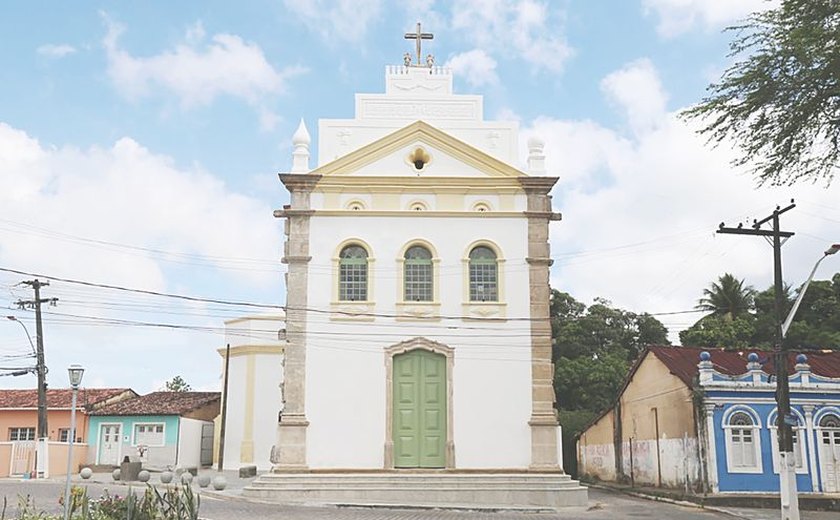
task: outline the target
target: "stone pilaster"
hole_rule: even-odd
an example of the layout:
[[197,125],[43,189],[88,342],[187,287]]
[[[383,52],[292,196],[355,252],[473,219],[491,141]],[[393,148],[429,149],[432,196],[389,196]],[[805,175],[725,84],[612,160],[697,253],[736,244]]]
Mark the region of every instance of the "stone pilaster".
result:
[[550,220],[560,217],[552,212],[549,191],[558,179],[551,177],[522,177],[521,182],[527,196],[528,242],[527,261],[529,268],[531,335],[532,412],[529,424],[531,431],[531,470],[559,470],[561,466],[558,457],[559,430],[554,405],[553,372],[549,300],[550,296],[549,269],[552,263],[548,241]]
[[308,422],[305,412],[305,385],[308,282],[309,246],[311,209],[310,194],[320,178],[320,175],[307,175],[281,174],[280,178],[291,194],[291,204],[287,209],[275,211],[275,217],[286,217],[286,239],[282,261],[288,265],[287,281],[286,324],[287,342],[284,365],[284,408],[278,426],[276,446],[272,451],[273,472],[307,468],[306,453],[306,437]]
[[707,471],[708,485],[712,493],[719,493],[718,475],[715,436],[714,413],[715,405],[707,403],[703,405],[703,414],[705,421],[705,437],[707,462]]

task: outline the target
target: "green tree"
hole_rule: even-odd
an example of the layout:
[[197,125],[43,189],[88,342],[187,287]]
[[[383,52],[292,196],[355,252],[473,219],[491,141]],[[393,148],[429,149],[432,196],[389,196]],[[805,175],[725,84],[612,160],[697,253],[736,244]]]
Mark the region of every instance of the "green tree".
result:
[[630,363],[649,344],[668,344],[666,327],[654,317],[647,314],[637,314],[613,307],[609,301],[599,298],[588,308],[568,294],[552,290],[550,309],[551,313],[555,368],[555,389],[558,407],[562,410],[581,410],[600,411],[611,403],[623,381]]
[[187,392],[192,390],[192,387],[179,375],[177,375],[165,383],[165,390],[173,392]]
[[[725,312],[705,316],[689,328],[680,333],[681,344],[689,346],[718,347],[737,349],[749,347],[769,349],[774,347],[776,339],[777,318],[775,308],[775,293],[773,285],[766,290],[753,293],[754,312],[742,314],[730,320]],[[786,343],[793,349],[831,349],[840,350],[840,273],[836,273],[831,280],[818,280],[811,283],[786,335]],[[782,320],[789,314],[795,296],[789,286],[784,286]]]
[[827,348],[840,350],[840,273],[836,273],[832,279],[812,282],[806,293],[788,332],[787,337],[788,344],[796,348]]
[[724,72],[720,80],[708,86],[708,94],[701,103],[682,113],[685,118],[702,120],[701,132],[717,143],[729,138],[734,140],[741,152],[734,164],[748,165],[761,184],[783,185],[802,180],[831,182],[840,164],[840,18],[840,0],[783,0],[778,8],[753,14],[741,25],[728,28],[737,34],[730,44],[730,57],[739,60]]
[[710,315],[702,318],[688,329],[681,331],[679,335],[681,344],[685,346],[734,349],[741,349],[756,346],[752,341],[755,334],[755,318],[748,315],[732,319],[722,316]]
[[622,351],[616,351],[603,354],[588,356],[582,356],[571,359],[561,358],[555,367],[555,389],[557,400],[557,407],[563,410],[582,410],[599,411],[607,408],[616,397],[629,367],[629,362]]
[[755,290],[750,286],[745,286],[743,280],[739,280],[729,273],[725,273],[712,283],[710,287],[703,290],[703,296],[698,300],[697,309],[711,312],[712,316],[720,317],[731,320],[749,314],[754,308]]

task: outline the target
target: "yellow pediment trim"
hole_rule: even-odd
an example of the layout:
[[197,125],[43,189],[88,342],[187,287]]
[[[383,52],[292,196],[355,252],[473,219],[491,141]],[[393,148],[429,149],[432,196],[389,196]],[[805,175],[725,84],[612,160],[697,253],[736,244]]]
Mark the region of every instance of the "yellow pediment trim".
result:
[[419,140],[470,165],[492,177],[510,177],[514,178],[527,176],[524,172],[422,121],[417,121],[318,168],[309,173],[324,176],[347,175],[396,151]]

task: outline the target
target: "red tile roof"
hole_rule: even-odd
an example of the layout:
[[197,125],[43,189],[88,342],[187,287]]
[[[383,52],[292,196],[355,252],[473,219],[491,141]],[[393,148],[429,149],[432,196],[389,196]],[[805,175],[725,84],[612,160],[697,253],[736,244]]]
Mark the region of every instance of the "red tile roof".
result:
[[[0,390],[0,409],[37,409],[37,389],[21,389],[19,390]],[[77,397],[77,406],[81,409],[85,407],[90,407],[121,395],[128,392],[130,395],[137,396],[130,388],[80,388]],[[67,409],[71,408],[72,394],[72,389],[47,389],[47,409]]]
[[92,415],[181,415],[220,401],[221,397],[221,392],[177,392],[161,391],[151,393],[146,395],[122,401],[105,406],[95,411]]
[[[709,348],[661,346],[651,346],[648,350],[667,366],[671,373],[682,380],[686,385],[691,386],[698,371],[699,354],[707,350],[711,355],[711,361],[714,367],[718,372],[729,375],[739,375],[747,372],[747,356],[753,352],[757,353],[764,372],[771,374],[776,372],[772,352],[750,349],[737,351]],[[810,351],[804,353],[811,368],[811,372],[818,375],[835,378],[840,378],[840,351]],[[796,358],[799,352],[789,352],[788,371],[791,374],[795,373]]]

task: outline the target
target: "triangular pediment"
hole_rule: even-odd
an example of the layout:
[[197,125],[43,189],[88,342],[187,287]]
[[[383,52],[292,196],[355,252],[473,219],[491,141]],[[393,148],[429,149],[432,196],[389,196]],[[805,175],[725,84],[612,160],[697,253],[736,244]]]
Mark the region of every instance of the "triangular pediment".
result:
[[[449,177],[483,177],[514,178],[527,176],[524,172],[422,121],[417,121],[409,125],[317,168],[309,173],[327,176]],[[422,159],[422,166],[417,167],[414,159]]]

